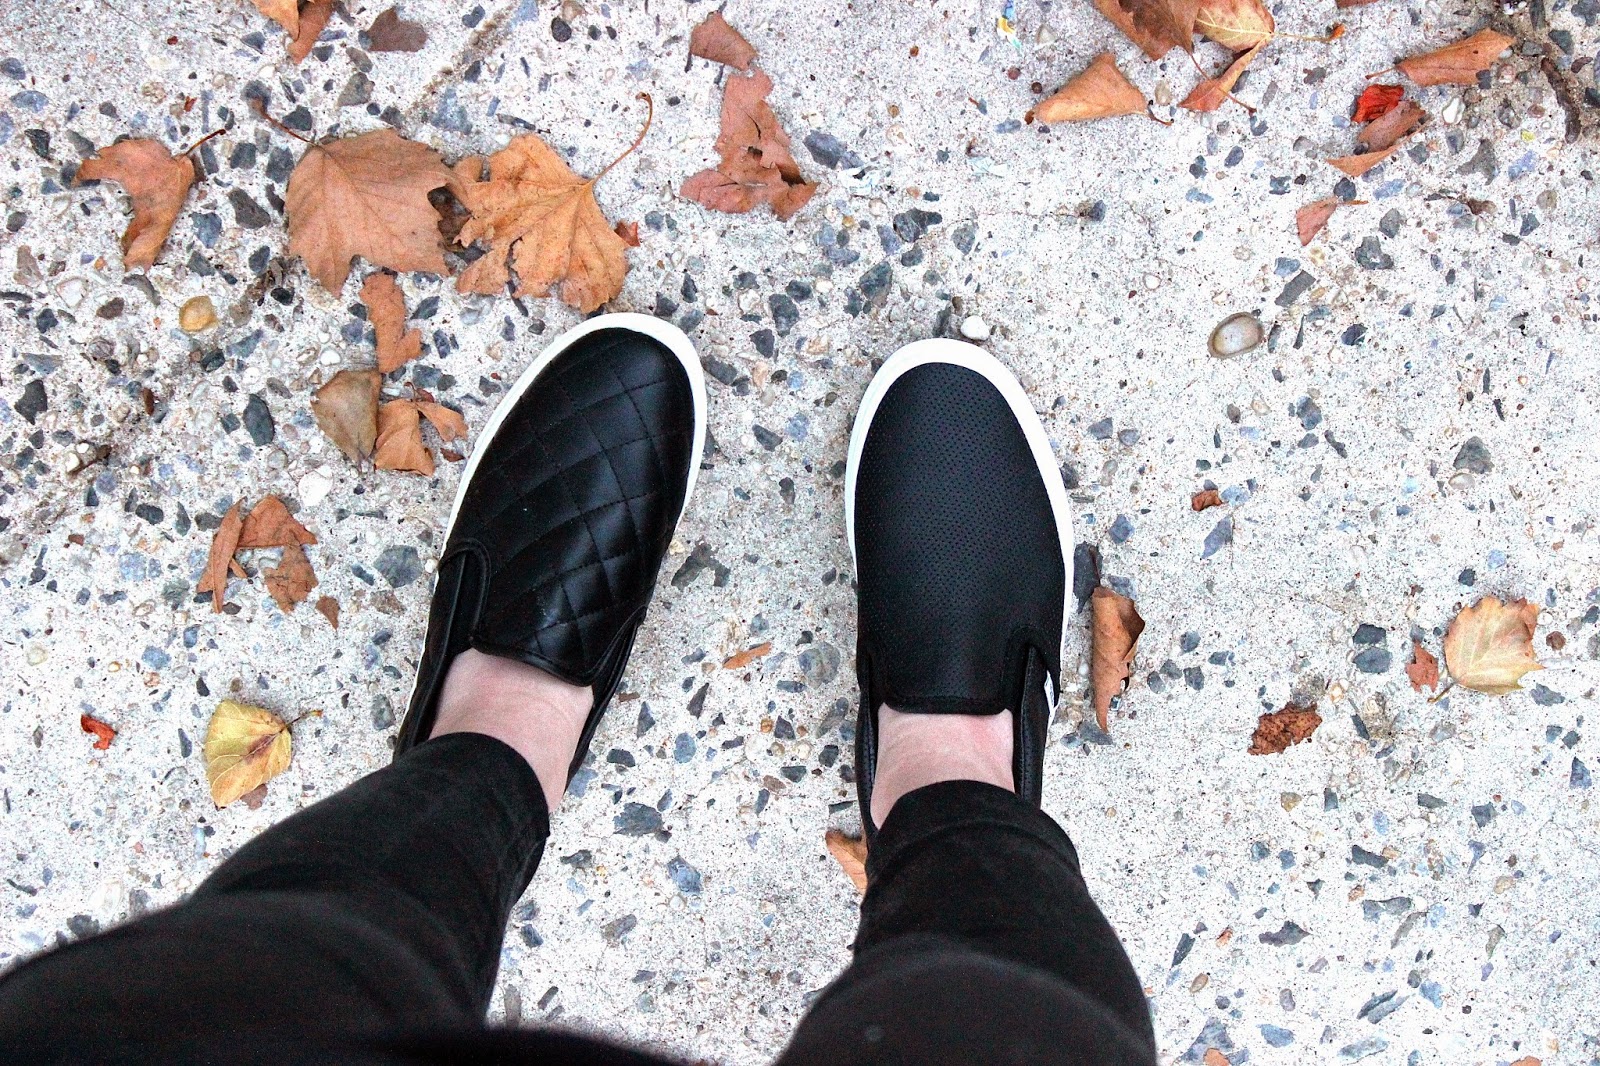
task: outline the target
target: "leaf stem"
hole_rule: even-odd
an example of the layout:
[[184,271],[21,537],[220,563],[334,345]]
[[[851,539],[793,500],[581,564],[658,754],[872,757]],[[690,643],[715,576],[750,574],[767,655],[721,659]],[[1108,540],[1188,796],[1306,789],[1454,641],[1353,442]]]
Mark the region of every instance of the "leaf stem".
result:
[[605,174],[638,148],[649,130],[653,121],[653,98],[647,92],[640,92],[635,98],[645,100],[648,108],[647,116],[643,127],[631,145],[587,182],[593,187]]
[[197,141],[179,155],[185,156],[189,156],[205,143],[227,132],[227,128],[218,128]]
[[315,709],[305,712],[293,719],[285,722],[285,729],[288,730],[303,720],[309,717],[322,717],[324,712],[320,709]]
[[257,97],[252,97],[251,102],[258,115],[274,128],[310,146],[316,146],[314,142],[288,127],[270,115],[267,111],[264,103]]
[[1452,679],[1436,694],[1429,699],[1429,704],[1435,704],[1455,687],[1456,681]]

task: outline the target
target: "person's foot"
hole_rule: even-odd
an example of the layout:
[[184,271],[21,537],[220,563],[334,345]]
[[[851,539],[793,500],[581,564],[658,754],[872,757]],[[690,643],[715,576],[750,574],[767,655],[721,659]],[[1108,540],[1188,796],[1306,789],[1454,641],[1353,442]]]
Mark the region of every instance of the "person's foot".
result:
[[634,639],[653,595],[659,568],[695,480],[705,437],[705,390],[698,358],[686,336],[670,324],[641,314],[601,315],[562,335],[517,379],[483,431],[464,472],[442,552],[417,681],[396,743],[396,756],[436,734],[469,731],[497,736],[528,758],[553,806],[584,758],[604,710],[620,682]]
[[1070,581],[1070,519],[1064,486],[1041,424],[1016,379],[990,355],[973,346],[945,339],[911,343],[889,359],[868,386],[852,432],[846,475],[846,526],[857,574],[859,608],[857,666],[862,698],[857,734],[856,772],[864,829],[870,839],[900,795],[943,780],[976,780],[1005,787],[1038,804],[1049,720],[1059,683],[1060,649]]

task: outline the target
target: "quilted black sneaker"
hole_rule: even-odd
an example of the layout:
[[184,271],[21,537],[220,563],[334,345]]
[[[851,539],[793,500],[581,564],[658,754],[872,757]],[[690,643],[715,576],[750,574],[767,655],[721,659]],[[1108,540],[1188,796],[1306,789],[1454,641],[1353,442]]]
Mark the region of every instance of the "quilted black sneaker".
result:
[[447,530],[417,679],[396,746],[397,756],[430,736],[449,664],[467,648],[531,664],[571,684],[592,687],[595,698],[568,775],[576,772],[623,674],[633,642],[654,593],[658,571],[695,481],[706,434],[706,394],[699,360],[687,336],[669,323],[641,314],[600,315],[559,336],[515,382],[486,425],[466,466]]
[[857,737],[856,770],[863,827],[870,839],[876,832],[870,815],[877,756],[877,718],[881,704],[906,713],[989,715],[1011,710],[1015,721],[1013,771],[1016,793],[1039,804],[1048,727],[1059,685],[1061,646],[1071,584],[1071,525],[1066,492],[1042,425],[1016,378],[983,349],[939,338],[912,343],[896,352],[872,378],[852,430],[845,478],[846,528],[859,582],[857,666],[861,700]]

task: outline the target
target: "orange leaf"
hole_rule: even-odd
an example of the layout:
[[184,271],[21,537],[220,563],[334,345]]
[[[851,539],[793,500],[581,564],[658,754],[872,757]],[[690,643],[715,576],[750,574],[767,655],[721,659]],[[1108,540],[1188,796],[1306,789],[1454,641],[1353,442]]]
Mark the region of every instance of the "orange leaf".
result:
[[1121,72],[1110,53],[1101,53],[1085,69],[1054,94],[1037,105],[1035,114],[1039,121],[1049,123],[1091,120],[1145,112],[1147,105],[1146,97]]
[[459,292],[502,293],[515,270],[517,277],[516,295],[548,296],[554,288],[562,301],[588,314],[620,293],[628,268],[625,243],[604,216],[593,193],[596,182],[640,143],[652,120],[647,116],[644,128],[628,150],[590,179],[578,178],[559,155],[534,134],[522,134],[488,159],[489,179],[477,180],[469,160],[455,168],[462,181],[455,193],[472,215],[457,240],[464,245],[483,237],[490,250],[464,270],[457,282]]
[[388,128],[309,147],[290,177],[286,194],[289,239],[288,253],[304,258],[308,270],[331,292],[338,294],[349,276],[352,257],[360,255],[372,264],[400,271],[420,271],[443,275],[448,272],[443,256],[438,213],[427,198],[430,191],[452,183],[455,177],[432,148],[402,138]]
[[1357,142],[1359,147],[1365,151],[1373,151],[1390,147],[1412,131],[1427,115],[1423,108],[1411,101],[1405,101],[1391,111],[1376,119],[1358,134]]
[[398,400],[381,404],[377,416],[377,435],[373,461],[376,469],[413,472],[431,477],[435,469],[434,457],[422,442],[419,405],[413,401]]
[[1204,80],[1181,102],[1180,106],[1196,112],[1208,112],[1216,110],[1231,97],[1231,92],[1238,79],[1264,46],[1264,40],[1236,57],[1220,77]]
[[276,495],[267,495],[255,506],[244,520],[237,547],[243,549],[317,544],[317,538],[292,516],[283,502]]
[[368,318],[375,330],[378,368],[381,373],[389,373],[420,355],[422,337],[419,329],[405,329],[406,317],[403,295],[393,275],[385,271],[379,271],[370,275],[363,284],[359,297],[368,310]]
[[623,221],[617,223],[614,229],[618,236],[630,247],[639,247],[640,243],[638,223],[631,221]]
[[1260,0],[1200,0],[1194,23],[1195,31],[1233,51],[1258,47],[1272,38],[1275,32],[1275,20]]
[[444,443],[467,438],[468,433],[466,423],[462,415],[450,408],[432,401],[413,401],[419,412],[433,427]]
[[1443,641],[1446,665],[1454,682],[1467,688],[1490,694],[1505,694],[1521,689],[1520,678],[1528,672],[1543,669],[1534,656],[1532,640],[1537,624],[1538,606],[1524,599],[1503,602],[1491,595],[1462,610],[1451,623]]
[[742,668],[767,655],[771,652],[772,646],[770,642],[764,642],[730,656],[723,664],[721,668],[730,670]]
[[105,750],[109,748],[118,731],[114,727],[87,714],[80,714],[80,727],[84,732],[92,734],[96,737],[93,747],[98,750]]
[[239,569],[233,558],[241,536],[243,520],[240,514],[241,502],[235,502],[226,513],[214,535],[209,551],[207,563],[201,579],[196,588],[197,593],[212,592],[214,612],[221,612],[225,596],[227,579],[230,569]]
[[1222,506],[1223,500],[1218,489],[1209,489],[1194,493],[1191,498],[1191,509],[1196,512],[1201,512],[1212,507]]
[[1326,160],[1328,163],[1351,177],[1359,177],[1386,160],[1398,150],[1392,146],[1384,150]]
[[1427,86],[1443,84],[1476,85],[1478,74],[1488,68],[1506,48],[1515,43],[1514,38],[1490,29],[1484,29],[1464,40],[1435,51],[1407,58],[1396,64],[1396,68],[1418,85]]
[[299,34],[299,0],[252,0],[261,13],[278,22],[292,39]]
[[315,45],[320,34],[324,30],[332,15],[334,0],[310,0],[300,8],[297,31],[286,48],[287,55],[297,64],[304,60]]
[[152,267],[174,223],[197,173],[189,156],[173,156],[159,141],[148,139],[128,139],[99,150],[94,158],[83,163],[77,173],[75,181],[111,180],[122,184],[130,199],[134,215],[121,240],[125,268],[129,270]]
[[757,54],[755,48],[735,29],[724,18],[720,11],[712,11],[691,33],[689,49],[691,55],[730,66],[742,71],[748,71]]
[[318,426],[345,454],[358,464],[372,457],[376,441],[379,392],[381,387],[381,372],[374,370],[341,370],[312,395],[313,413]]
[[1358,98],[1351,121],[1358,123],[1366,123],[1378,118],[1394,109],[1401,102],[1405,89],[1400,85],[1374,84],[1365,88]]
[[1439,676],[1438,661],[1436,657],[1424,648],[1420,641],[1414,641],[1413,661],[1404,668],[1414,690],[1418,692],[1437,687]]
[[311,589],[317,585],[316,577],[303,548],[298,543],[284,547],[279,565],[275,568],[263,571],[268,592],[286,614],[307,598]]
[[1092,696],[1099,726],[1104,731],[1108,729],[1108,714],[1111,700],[1126,689],[1136,644],[1145,627],[1133,600],[1102,586],[1094,589],[1090,601],[1092,649],[1090,672]]
[[1296,212],[1296,220],[1299,239],[1302,246],[1308,245],[1323,228],[1335,210],[1342,205],[1340,200],[1329,197],[1304,206]]
[[1094,0],[1094,6],[1151,59],[1159,59],[1175,47],[1192,54],[1198,0]]
[[806,182],[789,148],[791,143],[766,99],[774,87],[766,74],[757,68],[750,76],[731,76],[725,85],[721,113],[721,130],[715,146],[720,158],[719,166],[693,175],[681,186],[680,195],[711,209],[728,213],[742,213],[767,203],[777,217],[786,221],[802,208],[816,192],[817,185]]
[[1231,1066],[1231,1060],[1219,1050],[1215,1046],[1207,1049],[1203,1057],[1202,1062],[1203,1066]]
[[1281,753],[1288,747],[1308,739],[1322,723],[1322,717],[1315,711],[1315,706],[1300,706],[1290,702],[1280,710],[1260,715],[1248,752],[1253,755],[1260,755]]
[[849,837],[839,830],[829,828],[825,834],[825,843],[828,851],[847,875],[859,893],[864,893],[867,888],[866,862],[868,853],[867,845],[863,839]]
[[338,600],[330,596],[321,596],[315,605],[315,609],[325,617],[334,629],[338,629],[339,623],[340,605]]

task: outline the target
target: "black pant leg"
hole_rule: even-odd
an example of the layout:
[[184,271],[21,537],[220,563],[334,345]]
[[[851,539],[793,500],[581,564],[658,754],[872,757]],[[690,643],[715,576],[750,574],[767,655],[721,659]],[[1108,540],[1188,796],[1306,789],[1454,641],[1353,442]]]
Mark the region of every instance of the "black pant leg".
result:
[[525,761],[506,745],[486,736],[459,734],[428,741],[394,763],[264,832],[229,858],[185,903],[28,961],[0,982],[0,1061],[99,1061],[116,1056],[138,1060],[140,1047],[155,1049],[148,1061],[208,1057],[197,1049],[288,1038],[309,1047],[359,1034],[480,1026],[493,987],[507,915],[536,870],[548,831],[548,813],[540,785]]
[[1118,937],[1090,896],[1069,838],[1051,818],[1007,790],[975,782],[944,782],[913,791],[895,803],[868,858],[869,888],[864,899],[853,964],[818,1000],[783,1058],[783,1063],[1154,1063],[1154,1036],[1144,992]]

